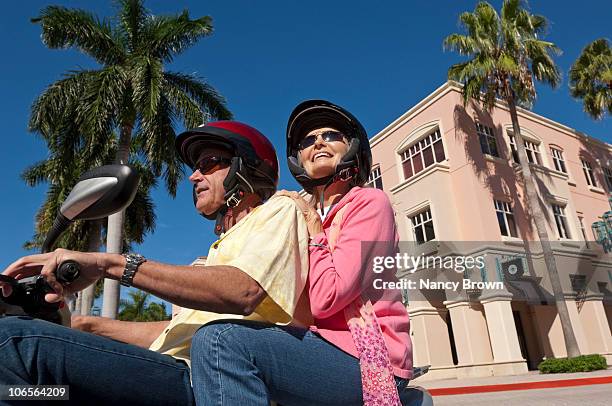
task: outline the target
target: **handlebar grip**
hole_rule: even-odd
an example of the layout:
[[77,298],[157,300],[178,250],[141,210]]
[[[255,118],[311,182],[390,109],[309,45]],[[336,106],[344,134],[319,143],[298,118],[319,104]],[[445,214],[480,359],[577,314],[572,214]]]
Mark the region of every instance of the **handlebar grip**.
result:
[[57,281],[63,285],[68,285],[78,278],[80,274],[80,265],[76,261],[70,260],[66,260],[61,263],[56,271],[56,277]]

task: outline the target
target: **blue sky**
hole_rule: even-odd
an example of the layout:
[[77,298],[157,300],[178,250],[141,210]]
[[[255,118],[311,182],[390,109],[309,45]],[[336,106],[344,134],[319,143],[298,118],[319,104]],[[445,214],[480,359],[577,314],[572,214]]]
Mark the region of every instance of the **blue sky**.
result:
[[[198,74],[225,96],[236,119],[257,127],[271,139],[279,152],[282,188],[298,189],[286,168],[284,153],[284,130],[289,113],[298,102],[311,98],[324,98],[346,107],[360,119],[371,137],[443,83],[449,66],[461,60],[460,55],[442,50],[442,38],[458,30],[458,16],[462,11],[473,11],[476,1],[387,1],[375,3],[368,1],[215,1],[155,1],[147,1],[146,6],[155,14],[176,13],[188,8],[192,17],[211,15],[215,32],[175,59],[168,69]],[[6,2],[0,17],[0,35],[3,53],[0,80],[3,96],[0,100],[4,147],[0,150],[2,175],[0,184],[5,194],[1,201],[0,268],[26,253],[21,244],[33,235],[35,213],[44,199],[46,186],[30,188],[18,177],[24,168],[46,157],[45,144],[36,136],[27,132],[29,109],[36,96],[70,69],[95,67],[91,60],[74,50],[49,50],[40,41],[40,26],[28,22],[45,6],[54,4],[87,9],[101,16],[112,16],[115,10],[111,1],[30,1]],[[607,1],[570,2],[533,1],[529,3],[532,12],[546,16],[551,22],[547,39],[557,44],[564,52],[556,61],[564,74],[562,86],[555,90],[538,85],[539,97],[534,108],[535,112],[607,142],[612,142],[612,125],[609,118],[597,123],[583,113],[581,104],[568,96],[567,71],[586,44],[600,37],[611,38],[612,9]],[[180,185],[177,199],[171,200],[162,187],[153,194],[157,210],[157,229],[137,250],[145,256],[164,262],[182,264],[189,263],[197,256],[206,254],[213,239],[212,226],[194,212],[189,183]],[[502,1],[491,1],[499,9]]]

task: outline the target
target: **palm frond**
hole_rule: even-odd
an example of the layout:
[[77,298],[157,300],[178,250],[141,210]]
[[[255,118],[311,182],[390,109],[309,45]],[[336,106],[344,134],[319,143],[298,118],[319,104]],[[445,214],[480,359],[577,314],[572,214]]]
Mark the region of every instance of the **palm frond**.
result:
[[89,12],[77,9],[70,9],[59,6],[48,6],[42,10],[40,16],[30,20],[35,23],[40,23],[42,27],[42,40],[49,48],[67,48],[75,46],[102,64],[109,64],[120,63],[125,60],[126,55],[118,40],[114,35],[109,22],[105,20],[100,20]]
[[211,120],[215,119],[220,120],[228,120],[232,118],[232,114],[227,108],[225,99],[213,88],[204,82],[196,76],[192,75],[175,72],[164,72],[164,77],[168,84],[177,88],[185,93],[200,106],[203,111],[208,114],[208,119]]
[[510,55],[502,51],[499,57],[496,62],[496,68],[501,71],[509,73],[511,75],[518,75],[520,71],[519,65],[515,59]]
[[511,21],[517,18],[521,8],[521,0],[509,0],[503,2],[501,9],[501,13],[500,15],[502,20]]
[[475,77],[470,77],[464,82],[464,86],[465,90],[463,95],[464,99],[464,106],[472,99],[479,100],[482,87],[482,79]]
[[124,68],[118,65],[113,65],[101,69],[89,78],[80,101],[80,109],[77,110],[79,122],[85,127],[85,132],[92,134],[107,134],[112,132],[122,118],[129,113],[131,102],[126,106],[126,99],[132,99],[126,92],[128,91],[128,74]]
[[138,189],[133,201],[126,210],[126,220],[124,228],[125,232],[125,237],[130,243],[134,242],[139,244],[143,243],[146,236],[155,229],[155,223],[156,219],[155,210],[155,206],[153,200],[150,196],[151,189],[141,184]]
[[162,176],[165,182],[167,190],[173,198],[176,194],[177,186],[184,175],[181,163],[175,150],[174,141],[176,137],[173,122],[176,117],[176,113],[167,98],[161,97],[158,113],[152,120],[142,121],[136,135],[137,143],[142,146],[145,159],[155,176]]
[[48,182],[50,174],[49,167],[49,161],[45,160],[36,163],[26,168],[21,174],[21,178],[25,181],[27,185],[32,187],[37,185],[41,183]]
[[481,2],[476,5],[475,13],[478,23],[476,27],[477,36],[483,43],[487,45],[487,50],[490,51],[497,45],[497,39],[499,35],[499,17],[495,9],[487,2]]
[[133,98],[135,107],[142,117],[143,120],[151,120],[157,111],[161,95],[163,83],[163,67],[161,61],[157,59],[142,56],[133,59],[133,63],[131,79],[131,84],[133,91]]
[[572,66],[569,73],[571,96],[583,99],[583,107],[585,112],[595,119],[603,119],[605,112],[612,115],[612,51],[608,40],[604,38],[600,38],[587,45]]
[[546,18],[542,16],[538,15],[532,15],[531,18],[531,25],[533,28],[533,32],[537,35],[545,35],[548,27],[548,22]]
[[79,103],[80,98],[85,90],[87,83],[91,77],[96,75],[98,71],[90,70],[80,70],[78,71],[72,71],[66,74],[63,79],[55,82],[45,89],[41,95],[37,97],[32,106],[29,123],[29,130],[48,134],[58,121],[63,119],[67,110]]
[[126,221],[127,227],[131,230],[137,230],[126,233],[129,237],[129,241],[134,241],[141,244],[146,234],[154,230],[156,217],[155,213],[153,200],[150,195],[152,191],[157,185],[157,178],[146,164],[138,160],[133,160],[129,163],[135,167],[139,174],[140,178],[138,189],[134,200],[131,205],[127,207],[126,216],[135,220],[133,221]]
[[463,12],[465,13],[460,14],[459,19],[460,26],[468,32],[468,36],[474,38],[478,37],[478,23],[477,16],[473,13],[467,12]]
[[207,16],[192,20],[190,18],[187,10],[177,16],[149,16],[145,22],[142,32],[141,49],[152,57],[158,58],[166,62],[171,62],[175,56],[180,54],[197,42],[201,38],[212,34],[213,30],[211,17]]
[[449,50],[456,51],[463,55],[470,55],[476,52],[478,48],[475,40],[471,37],[455,33],[450,35],[444,39],[443,44],[444,49]]
[[205,122],[209,117],[204,108],[181,89],[166,82],[165,81],[164,94],[170,103],[176,110],[182,119],[183,123],[186,128],[194,128]]
[[488,2],[479,2],[472,13],[466,11],[460,15],[460,22],[468,35],[452,34],[446,37],[443,44],[445,48],[457,51],[463,55],[469,55],[471,59],[463,63],[452,65],[448,72],[448,78],[464,83],[464,104],[470,97],[479,100],[489,109],[493,106],[497,97],[504,98],[511,97],[516,98],[515,102],[524,106],[532,103],[536,96],[534,79],[556,87],[560,81],[560,73],[552,58],[554,54],[558,55],[561,51],[553,43],[544,41],[538,38],[538,34],[543,33],[548,23],[544,17],[530,14],[522,0],[504,0],[500,16]]
[[119,30],[125,38],[128,50],[131,52],[137,51],[140,40],[141,31],[145,23],[148,12],[145,7],[142,0],[118,0],[119,10],[118,16],[119,22]]

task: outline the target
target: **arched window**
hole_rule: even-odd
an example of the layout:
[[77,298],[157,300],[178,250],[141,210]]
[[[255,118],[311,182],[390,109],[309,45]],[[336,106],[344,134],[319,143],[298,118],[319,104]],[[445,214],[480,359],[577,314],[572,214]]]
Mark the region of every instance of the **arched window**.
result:
[[383,190],[383,186],[381,173],[380,166],[375,166],[371,171],[367,182],[366,185],[375,188],[382,190]]
[[398,150],[400,156],[404,179],[409,179],[433,164],[446,160],[446,155],[443,144],[440,128],[438,122],[433,122],[424,125],[412,132],[404,141]]
[[[540,149],[542,142],[540,138],[527,129],[522,128],[520,129],[529,163],[543,166],[544,163]],[[513,159],[515,163],[520,163],[518,153],[516,142],[512,128],[510,127],[506,129],[508,135],[509,143]]]

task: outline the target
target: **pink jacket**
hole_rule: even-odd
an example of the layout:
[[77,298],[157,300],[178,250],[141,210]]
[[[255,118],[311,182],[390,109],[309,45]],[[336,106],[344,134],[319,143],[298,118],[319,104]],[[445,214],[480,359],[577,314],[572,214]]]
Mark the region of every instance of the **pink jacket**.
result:
[[[367,258],[362,258],[361,241],[388,241],[386,255],[394,257],[398,251],[399,237],[396,228],[393,210],[386,194],[379,189],[354,187],[331,209],[323,223],[324,231],[314,237],[312,243],[327,246],[330,227],[337,211],[350,202],[343,216],[340,226],[340,232],[333,251],[321,247],[311,246],[310,251],[309,294],[314,323],[311,329],[339,348],[357,358],[358,354],[344,316],[344,308],[360,296],[365,286],[372,286],[373,280],[379,276],[370,270],[366,271],[364,264],[372,264],[371,252],[365,254]],[[412,346],[409,334],[409,317],[405,308],[401,302],[401,291],[393,291],[391,299],[387,294],[383,300],[372,303],[385,340],[395,375],[404,378],[412,378]]]

